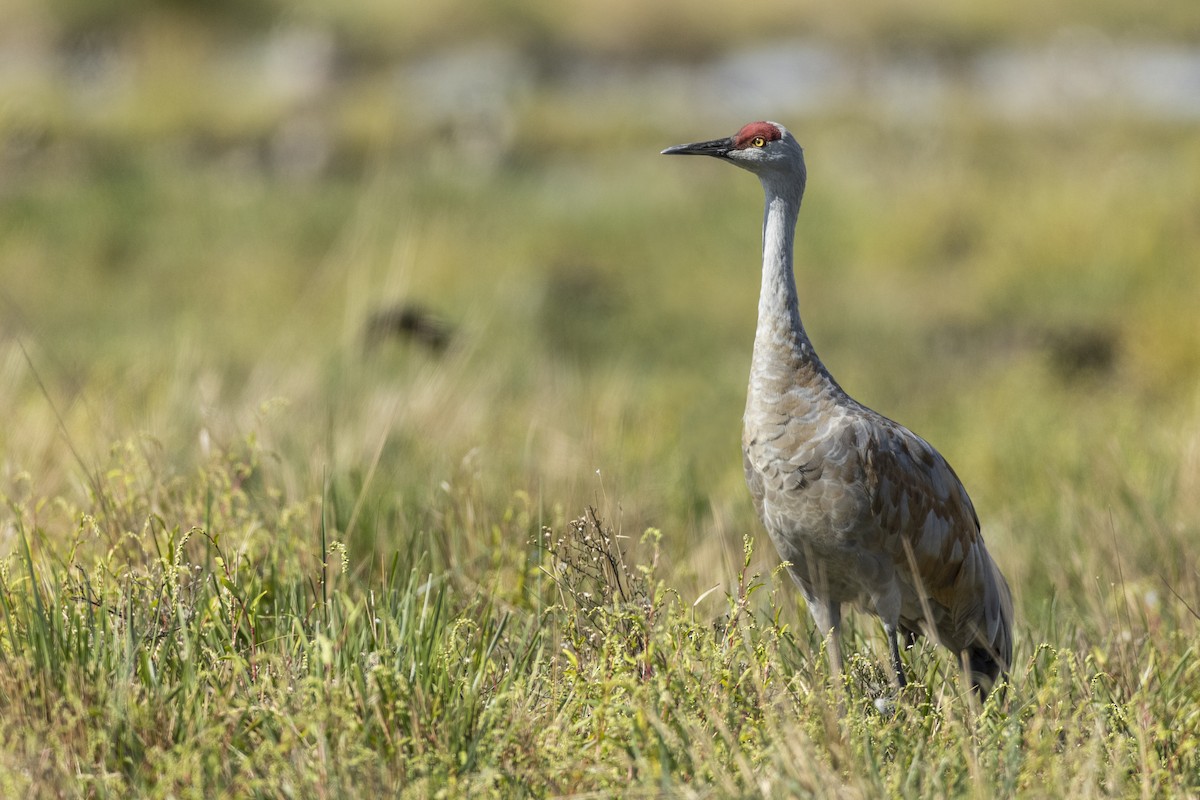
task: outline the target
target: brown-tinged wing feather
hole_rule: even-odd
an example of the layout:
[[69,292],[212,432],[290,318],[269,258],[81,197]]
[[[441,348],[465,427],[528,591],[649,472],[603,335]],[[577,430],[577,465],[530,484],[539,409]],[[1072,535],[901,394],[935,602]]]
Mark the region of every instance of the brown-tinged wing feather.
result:
[[[927,442],[894,422],[878,416],[870,426],[870,442],[866,455],[866,476],[871,489],[872,513],[879,527],[886,533],[886,545],[908,582],[911,593],[902,612],[905,627],[916,630],[928,612],[941,642],[959,651],[980,644],[991,646],[1008,641],[1011,610],[1008,587],[985,548],[976,511],[963,485],[947,461]],[[906,569],[911,562],[916,570]]]

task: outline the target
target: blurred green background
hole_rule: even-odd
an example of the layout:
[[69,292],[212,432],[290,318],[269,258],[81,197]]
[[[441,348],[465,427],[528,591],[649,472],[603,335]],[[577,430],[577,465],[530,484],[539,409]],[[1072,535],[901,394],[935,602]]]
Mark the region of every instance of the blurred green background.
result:
[[992,549],[1026,602],[1093,581],[1116,562],[1135,583],[1200,533],[1200,3],[1177,0],[1146,6],[1088,0],[855,4],[612,2],[126,2],[8,0],[0,11],[0,436],[6,492],[45,497],[83,492],[82,475],[104,470],[112,442],[134,438],[155,468],[169,474],[251,435],[279,457],[275,467],[295,497],[327,493],[350,550],[387,552],[418,530],[442,530],[445,562],[468,565],[502,542],[457,541],[444,511],[493,517],[522,497],[547,517],[596,504],[627,531],[659,526],[679,580],[700,589],[728,580],[745,532],[758,530],[742,482],[738,443],[758,284],[761,191],[751,176],[710,162],[659,158],[666,145],[727,135],[752,118],[784,122],[806,147],[810,179],[796,244],[802,313],[820,354],[850,393],[930,439],[953,463],[974,497]]

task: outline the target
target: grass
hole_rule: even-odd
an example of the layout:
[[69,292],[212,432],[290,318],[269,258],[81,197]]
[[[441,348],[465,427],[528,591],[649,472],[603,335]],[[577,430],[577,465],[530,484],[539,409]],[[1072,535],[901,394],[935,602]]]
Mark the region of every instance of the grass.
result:
[[[216,454],[187,475],[162,475],[138,442],[116,446],[85,507],[7,498],[18,547],[1,571],[5,794],[314,796],[368,790],[425,795],[695,794],[1038,795],[1063,785],[1089,796],[1185,794],[1197,790],[1196,617],[1166,596],[1153,603],[1125,582],[1096,592],[1118,622],[1092,629],[1077,598],[1052,600],[1023,622],[1009,697],[973,709],[946,657],[923,649],[910,655],[916,681],[897,700],[894,713],[882,717],[871,700],[890,692],[869,635],[858,628],[845,687],[828,685],[821,652],[778,573],[756,573],[752,536],[728,588],[700,603],[662,577],[662,531],[622,538],[593,509],[577,520],[539,519],[527,496],[495,514],[470,509],[469,491],[448,491],[435,524],[379,560],[361,560],[335,535],[333,493],[290,501],[279,485],[270,455],[248,440]],[[501,546],[475,554],[476,567],[439,565],[439,537]],[[57,520],[77,522],[66,544],[46,541]]]
[[[406,123],[377,73],[356,67],[326,107],[333,156],[313,173],[282,168],[270,153],[279,110],[206,75],[190,99],[178,81],[219,47],[221,27],[175,12],[144,15],[117,40],[155,42],[139,56],[164,66],[132,104],[99,115],[73,105],[53,79],[9,118],[0,170],[0,791],[3,796],[335,796],[372,791],[405,796],[1190,796],[1200,794],[1200,577],[1191,551],[1200,531],[1200,346],[1196,326],[1200,151],[1193,126],[1104,116],[1023,123],[998,122],[963,97],[938,120],[903,120],[864,108],[786,120],[806,145],[811,178],[796,242],[802,311],[820,353],[850,392],[935,442],[971,489],[992,551],[1013,584],[1019,609],[1012,686],[980,708],[964,692],[949,655],[926,647],[906,654],[913,682],[888,712],[883,640],[868,618],[851,617],[846,685],[832,686],[805,611],[752,515],[736,452],[756,297],[761,193],[748,176],[712,163],[658,159],[662,145],[722,134],[698,119],[647,119],[622,106],[587,111],[549,91],[516,105],[505,151],[460,167],[471,146]],[[364,332],[373,313],[407,303],[427,307],[452,333],[444,352],[399,335],[368,345]],[[944,21],[976,32],[939,39],[951,51],[984,35],[965,11]],[[548,8],[530,4],[554,40],[583,47]],[[994,35],[1021,38],[1042,24],[1034,13]],[[700,25],[682,46],[701,53],[715,33]],[[865,14],[867,40],[893,23]],[[431,10],[420,31],[452,30]],[[380,45],[364,34],[355,58]],[[606,26],[638,9],[621,3]],[[1041,14],[1072,17],[1068,3]]]

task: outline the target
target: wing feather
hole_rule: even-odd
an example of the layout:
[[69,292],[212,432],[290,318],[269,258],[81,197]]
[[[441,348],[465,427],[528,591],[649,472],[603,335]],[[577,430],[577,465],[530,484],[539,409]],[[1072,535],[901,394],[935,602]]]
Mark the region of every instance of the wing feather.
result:
[[871,489],[871,513],[885,536],[885,546],[892,552],[896,565],[911,565],[910,569],[900,569],[901,578],[908,584],[901,622],[908,628],[931,627],[939,640],[959,651],[982,644],[994,647],[999,637],[1007,640],[1011,606],[1007,586],[987,551],[981,535],[978,517],[970,498],[952,467],[932,446],[902,426],[881,417],[871,421],[869,444],[865,451],[866,476]]

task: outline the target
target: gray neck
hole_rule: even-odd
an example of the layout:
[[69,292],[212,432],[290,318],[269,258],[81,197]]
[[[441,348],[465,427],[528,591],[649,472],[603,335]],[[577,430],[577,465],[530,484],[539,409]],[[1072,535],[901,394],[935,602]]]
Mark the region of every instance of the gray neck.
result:
[[762,282],[759,306],[759,330],[767,323],[770,330],[788,334],[795,344],[808,342],[800,317],[793,265],[793,252],[795,229],[801,201],[800,193],[794,191],[781,193],[764,181],[766,196],[763,227],[763,259]]
[[785,383],[793,386],[800,384],[819,390],[840,390],[814,351],[801,320],[793,267],[793,248],[795,229],[803,192],[803,183],[775,181],[764,178],[762,182],[766,197],[763,228],[763,264],[757,328],[754,349],[753,368],[757,376],[774,378],[777,391],[786,391]]

